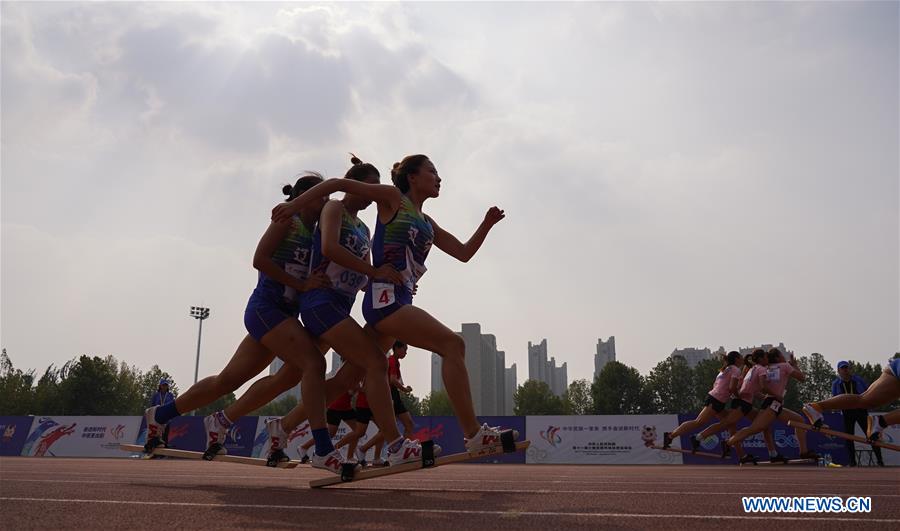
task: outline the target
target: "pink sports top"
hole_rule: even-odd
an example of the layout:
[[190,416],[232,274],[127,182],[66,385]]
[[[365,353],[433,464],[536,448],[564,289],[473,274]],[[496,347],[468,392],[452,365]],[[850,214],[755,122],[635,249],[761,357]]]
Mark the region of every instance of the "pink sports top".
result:
[[733,380],[736,380],[740,378],[740,370],[734,365],[729,365],[720,371],[715,379],[714,384],[709,394],[710,395],[721,402],[727,402],[731,396],[730,389]]

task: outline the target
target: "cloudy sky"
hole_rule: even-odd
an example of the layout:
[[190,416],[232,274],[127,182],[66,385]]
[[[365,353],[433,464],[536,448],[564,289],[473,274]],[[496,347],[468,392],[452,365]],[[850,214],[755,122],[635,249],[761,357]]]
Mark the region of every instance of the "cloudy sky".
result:
[[[456,330],[462,322],[480,322],[527,378],[527,342],[548,338],[551,355],[569,364],[569,378],[591,377],[596,338],[616,335],[619,359],[645,372],[678,346],[740,347],[781,341],[798,353],[881,362],[900,349],[900,253],[898,3],[252,4],[50,4],[2,2],[2,342],[17,367],[43,369],[81,354],[112,355],[145,369],[157,362],[185,389],[193,378],[197,323],[187,315],[191,305],[209,305],[213,315],[205,322],[200,376],[219,371],[244,335],[243,308],[257,278],[250,260],[283,184],[303,169],[343,175],[350,150],[384,170],[407,153],[429,153],[444,179],[441,198],[426,203],[426,212],[464,240],[492,204],[508,212],[474,260],[464,265],[433,251],[416,302]],[[420,396],[429,389],[428,355],[413,350],[403,371]],[[362,216],[373,227],[374,208]]]

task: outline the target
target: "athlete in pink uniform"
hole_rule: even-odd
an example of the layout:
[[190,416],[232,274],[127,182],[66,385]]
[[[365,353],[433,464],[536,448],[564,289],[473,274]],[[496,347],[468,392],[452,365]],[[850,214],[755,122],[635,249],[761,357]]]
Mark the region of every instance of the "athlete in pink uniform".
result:
[[[759,375],[765,372],[768,361],[766,352],[761,349],[757,349],[744,357],[744,368],[742,372],[741,385],[736,397],[731,401],[731,408],[723,420],[710,426],[694,437],[696,441],[701,441],[710,436],[723,430],[728,430],[733,436],[736,432],[736,424],[744,415],[752,422],[759,411],[753,408],[753,403],[760,390],[759,381]],[[764,436],[771,462],[788,460],[777,452],[771,428],[767,428],[764,432]],[[741,463],[756,462],[756,458],[749,453],[739,459]],[[738,448],[739,456],[743,449],[739,444]]]
[[[686,421],[677,427],[671,433],[667,432],[663,434],[663,447],[668,449],[676,436],[693,431],[717,417],[721,420],[725,415],[725,409],[731,397],[737,392],[740,385],[740,370],[737,364],[741,360],[740,353],[733,351],[728,353],[724,360],[724,364],[717,376],[713,386],[706,399],[704,407],[694,421]],[[692,451],[696,452],[700,445],[700,441],[691,436]]]
[[[748,437],[763,430],[772,424],[779,415],[784,421],[793,420],[802,423],[805,419],[799,414],[783,407],[783,398],[790,377],[801,381],[805,381],[805,375],[796,367],[796,361],[792,358],[790,363],[786,362],[782,353],[777,349],[771,349],[768,354],[769,364],[764,372],[752,379],[759,379],[761,389],[765,396],[760,412],[750,426],[739,431],[725,442],[723,454],[727,454],[730,447],[735,446]],[[808,451],[806,443],[806,431],[795,427],[795,432],[799,443],[801,459],[818,458],[816,454]]]

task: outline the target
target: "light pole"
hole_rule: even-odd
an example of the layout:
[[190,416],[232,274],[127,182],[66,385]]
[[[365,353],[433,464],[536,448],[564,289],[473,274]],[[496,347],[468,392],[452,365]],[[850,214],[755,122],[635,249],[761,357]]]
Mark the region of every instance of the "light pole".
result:
[[210,314],[210,308],[192,306],[190,312],[190,316],[199,320],[198,340],[195,367],[194,385],[197,383],[199,365],[200,345],[202,333],[202,323]]

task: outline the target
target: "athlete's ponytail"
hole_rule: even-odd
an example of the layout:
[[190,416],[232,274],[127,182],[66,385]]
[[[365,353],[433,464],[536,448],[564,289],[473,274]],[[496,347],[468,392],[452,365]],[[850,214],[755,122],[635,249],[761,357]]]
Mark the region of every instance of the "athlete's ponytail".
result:
[[286,201],[289,201],[294,199],[317,184],[321,183],[324,179],[320,173],[311,171],[307,171],[302,173],[293,186],[289,185],[285,185],[281,192],[287,196]]
[[380,174],[376,167],[369,163],[365,163],[354,154],[350,152],[352,167],[345,173],[345,178],[362,181],[373,175],[380,179]]
[[756,349],[752,352],[751,356],[754,364],[760,364],[758,363],[766,357],[766,351],[762,349]]
[[780,350],[776,348],[773,348],[768,351],[767,357],[768,355],[768,361],[770,364],[779,363],[782,356],[782,354]]
[[744,367],[745,366],[750,369],[753,365],[752,353],[748,353],[743,356]]
[[727,367],[732,365],[736,365],[738,361],[741,357],[740,353],[735,351],[731,351],[724,357],[723,361],[723,365],[721,369],[722,370],[726,369]]
[[394,163],[391,173],[394,185],[398,187],[402,193],[408,192],[410,187],[409,182],[409,175],[417,173],[424,162],[428,160],[428,156],[421,154],[405,156],[402,161]]

